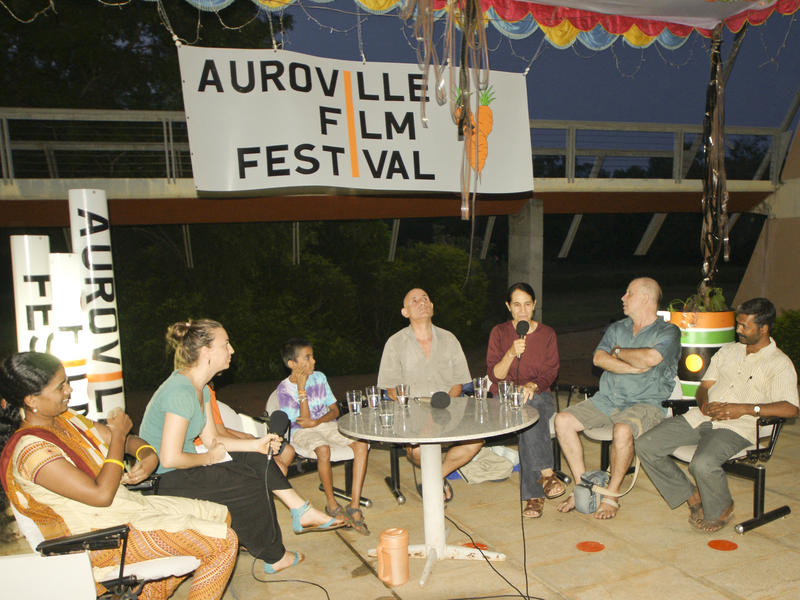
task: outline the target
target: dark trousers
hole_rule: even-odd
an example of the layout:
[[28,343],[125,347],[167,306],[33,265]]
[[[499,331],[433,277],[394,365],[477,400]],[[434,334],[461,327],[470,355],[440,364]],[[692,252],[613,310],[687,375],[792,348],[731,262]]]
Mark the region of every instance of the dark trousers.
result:
[[208,466],[173,470],[161,475],[158,494],[206,500],[225,505],[228,509],[232,520],[231,526],[249,553],[271,564],[281,559],[285,553],[280,529],[276,515],[272,491],[292,488],[274,461],[268,461],[266,455],[250,452],[230,454],[233,460]]
[[553,468],[554,459],[550,434],[549,423],[550,419],[555,412],[554,396],[549,392],[536,393],[527,403],[536,409],[539,413],[539,419],[534,425],[522,431],[519,436],[520,480],[520,493],[522,501],[532,498],[543,498],[545,494],[542,486],[538,481],[541,476],[541,470],[547,468]]

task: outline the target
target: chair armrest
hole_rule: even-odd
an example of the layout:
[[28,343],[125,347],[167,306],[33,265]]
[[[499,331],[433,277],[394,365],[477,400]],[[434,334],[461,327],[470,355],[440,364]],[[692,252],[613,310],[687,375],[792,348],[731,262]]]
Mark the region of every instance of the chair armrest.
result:
[[62,554],[90,550],[117,548],[123,540],[127,539],[129,528],[126,524],[75,535],[62,537],[44,541],[37,545],[36,551],[45,556],[56,554]]
[[670,398],[662,401],[661,405],[672,410],[672,414],[675,416],[683,414],[687,412],[689,408],[697,406],[696,400],[692,399],[674,399]]
[[150,494],[157,495],[160,481],[160,474],[153,473],[146,479],[136,484],[125,484],[126,488],[131,491],[138,491],[144,494]]

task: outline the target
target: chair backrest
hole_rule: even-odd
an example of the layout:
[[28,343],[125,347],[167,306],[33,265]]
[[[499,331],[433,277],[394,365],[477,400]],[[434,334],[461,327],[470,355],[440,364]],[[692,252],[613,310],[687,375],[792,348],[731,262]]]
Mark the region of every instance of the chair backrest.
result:
[[11,504],[11,508],[19,529],[26,539],[32,550],[35,550],[38,545],[45,539],[35,522],[31,519],[17,510],[13,504]]
[[269,396],[265,408],[266,412],[270,414],[276,410],[280,409],[279,404],[277,392],[276,388]]
[[234,411],[230,406],[218,400],[217,402],[222,420],[225,427],[232,430],[250,434],[256,437],[262,437],[267,433],[267,428],[265,424],[257,421],[248,415]]

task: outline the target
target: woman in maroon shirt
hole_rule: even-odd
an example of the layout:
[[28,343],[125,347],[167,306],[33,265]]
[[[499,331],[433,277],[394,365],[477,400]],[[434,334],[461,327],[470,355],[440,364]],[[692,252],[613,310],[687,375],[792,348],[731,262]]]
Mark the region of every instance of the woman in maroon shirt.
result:
[[[565,494],[566,488],[553,471],[553,456],[548,422],[556,410],[550,387],[558,375],[559,359],[555,331],[551,328],[532,319],[536,301],[532,287],[523,281],[511,285],[508,291],[506,305],[511,315],[511,320],[495,326],[491,332],[487,352],[487,370],[492,383],[491,392],[496,395],[499,381],[511,381],[524,389],[526,402],[538,410],[540,418],[533,426],[523,431],[519,437],[521,500],[527,503],[522,514],[530,519],[542,516],[545,497],[551,499]],[[517,325],[522,322],[528,323],[528,332],[520,337],[517,332]]]

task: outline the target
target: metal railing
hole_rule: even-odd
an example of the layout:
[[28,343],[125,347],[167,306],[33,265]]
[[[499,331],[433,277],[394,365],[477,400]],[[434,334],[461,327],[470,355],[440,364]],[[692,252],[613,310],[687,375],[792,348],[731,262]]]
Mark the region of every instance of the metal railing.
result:
[[[19,179],[142,179],[161,179],[168,183],[191,178],[192,174],[185,114],[180,111],[150,111],[63,109],[0,108],[0,166],[3,184],[12,184]],[[676,182],[699,177],[702,125],[548,120],[531,119],[530,124],[535,177],[560,177],[571,183],[578,179],[606,178],[671,179]],[[791,134],[779,128],[751,127],[727,127],[725,132],[730,161],[729,179],[763,180],[769,167],[768,179],[776,186]]]

